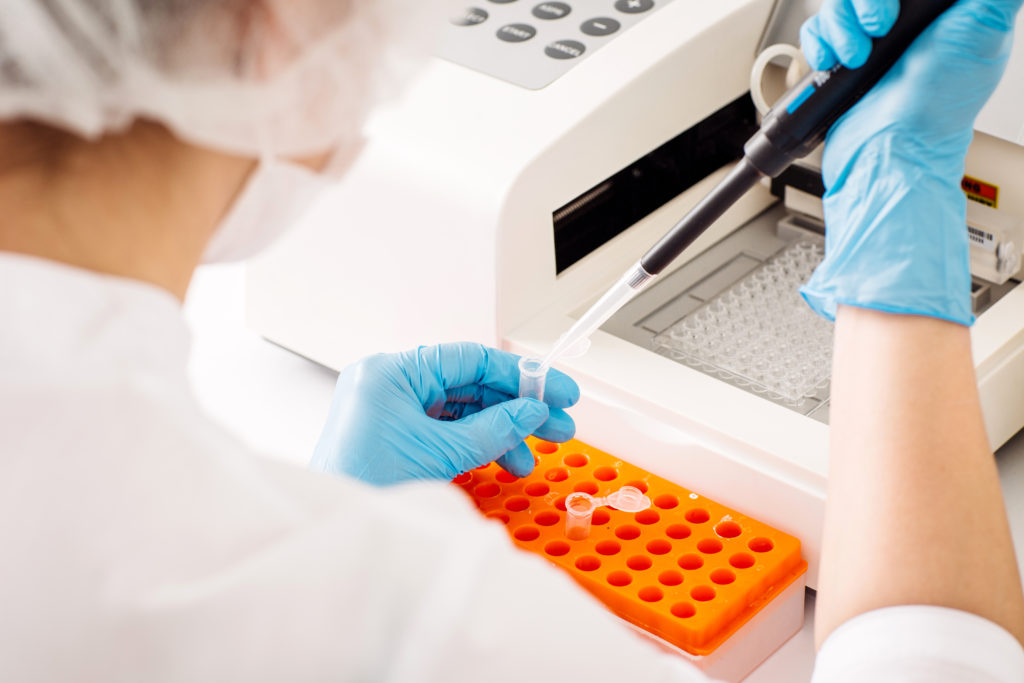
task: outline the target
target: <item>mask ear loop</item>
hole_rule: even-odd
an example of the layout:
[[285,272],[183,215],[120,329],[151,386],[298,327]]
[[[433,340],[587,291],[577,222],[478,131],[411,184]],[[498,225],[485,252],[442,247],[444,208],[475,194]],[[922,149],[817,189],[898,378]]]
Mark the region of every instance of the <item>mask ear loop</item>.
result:
[[350,139],[346,139],[338,143],[321,170],[321,174],[333,180],[340,180],[363,152],[367,141],[361,134]]
[[261,117],[259,127],[257,131],[257,141],[259,153],[258,160],[258,168],[270,166],[277,159],[277,155],[273,152],[274,148],[272,140],[272,135],[269,129],[269,125],[266,121],[266,118]]

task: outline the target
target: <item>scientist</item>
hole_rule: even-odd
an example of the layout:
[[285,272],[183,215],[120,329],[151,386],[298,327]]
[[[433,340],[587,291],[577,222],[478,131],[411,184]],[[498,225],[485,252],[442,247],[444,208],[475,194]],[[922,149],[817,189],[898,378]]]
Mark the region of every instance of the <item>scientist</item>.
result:
[[[258,457],[201,412],[185,379],[189,339],[179,306],[199,262],[245,257],[270,240],[358,153],[360,120],[406,58],[388,46],[415,43],[420,3],[325,0],[4,0],[0,9],[0,321],[0,679],[12,681],[594,680],[699,681],[702,674],[633,634],[546,562],[515,550],[501,529],[484,522],[446,484],[370,487],[420,478],[442,480],[495,458],[514,475],[533,468],[525,435],[565,441],[574,431],[565,411],[579,396],[574,382],[557,372],[549,379],[547,403],[515,398],[515,357],[474,344],[447,345],[370,358],[343,372],[313,466],[340,477],[297,470]],[[962,0],[913,48],[893,75],[835,129],[826,159],[829,255],[805,293],[816,308],[838,318],[831,486],[819,607],[819,680],[1022,680],[1024,607],[995,470],[982,427],[970,358],[962,198],[956,186],[973,118],[1001,75],[1018,0]],[[829,2],[803,36],[813,64],[858,63],[870,48],[866,36],[886,32],[898,8],[895,1]]]

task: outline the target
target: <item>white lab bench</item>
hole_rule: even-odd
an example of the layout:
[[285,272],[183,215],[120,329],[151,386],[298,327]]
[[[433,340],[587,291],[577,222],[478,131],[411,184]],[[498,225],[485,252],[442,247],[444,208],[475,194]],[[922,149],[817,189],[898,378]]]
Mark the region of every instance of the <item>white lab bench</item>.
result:
[[[186,314],[194,332],[190,373],[200,401],[213,416],[262,453],[302,466],[307,462],[321,430],[333,393],[336,373],[267,342],[245,327],[243,319],[243,267],[234,265],[203,267],[196,276],[186,304]],[[805,627],[745,680],[749,683],[796,683],[809,680],[813,665],[813,593],[808,594]],[[997,457],[1013,534],[1020,562],[1024,567],[1024,432],[1018,433],[998,451]]]

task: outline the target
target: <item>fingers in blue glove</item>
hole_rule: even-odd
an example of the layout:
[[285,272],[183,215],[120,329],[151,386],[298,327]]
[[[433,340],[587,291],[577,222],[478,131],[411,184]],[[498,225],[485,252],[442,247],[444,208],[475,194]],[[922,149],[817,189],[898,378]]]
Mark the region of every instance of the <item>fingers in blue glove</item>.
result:
[[429,416],[445,419],[459,419],[476,413],[483,409],[516,398],[512,395],[477,385],[452,389],[447,392],[445,403],[440,409],[435,405],[426,411]]
[[[416,383],[413,388],[427,410],[447,402],[453,390],[467,389],[463,397],[471,396],[473,391],[479,391],[472,400],[466,398],[467,402],[481,402],[487,405],[485,389],[507,396],[518,396],[519,373],[518,366],[519,356],[474,343],[457,343],[421,348],[407,354],[415,354],[415,358],[407,358],[405,362],[422,368],[416,377],[426,377],[429,381]],[[545,402],[553,408],[568,408],[579,400],[579,388],[573,380],[559,371],[553,369],[549,371],[545,393]]]
[[527,476],[532,472],[535,465],[534,457],[531,451],[525,442],[520,444],[502,456],[496,461],[498,465],[514,476],[519,477],[523,477]]
[[516,476],[524,476],[533,470],[533,458],[530,454],[528,464],[520,452],[507,455],[521,445],[525,448],[524,439],[548,420],[550,415],[548,406],[544,403],[533,399],[516,399],[482,410],[450,425],[462,436],[460,441],[474,445],[474,451],[470,456],[472,460],[464,464],[463,471],[488,463],[503,456],[517,471],[508,470]]
[[[504,402],[518,396],[518,383],[515,392],[509,393],[484,385],[475,384],[449,389],[446,394],[446,404],[459,403],[480,404],[486,407]],[[564,409],[572,406],[578,401],[580,393],[577,385],[570,377],[555,369],[550,369],[548,374],[544,400],[552,409]]]
[[[545,440],[560,443],[570,440],[575,434],[575,423],[566,411],[559,409],[550,409],[549,419],[536,430],[532,435]],[[472,403],[452,402],[447,404],[437,417],[443,420],[455,421],[465,418],[480,412],[491,406],[478,403]],[[510,400],[514,397],[506,397],[505,401]]]
[[900,7],[900,0],[852,0],[853,8],[861,27],[868,36],[875,37],[880,37],[885,35],[891,30],[899,15]]
[[575,436],[575,423],[571,417],[565,411],[557,409],[551,409],[548,420],[533,432],[533,435],[543,440],[560,443],[570,440]]
[[826,0],[819,13],[807,20],[800,29],[801,43],[809,65],[814,69],[823,70],[831,68],[838,62],[849,68],[857,68],[863,65],[869,56],[872,45],[872,38],[884,35],[891,29],[898,15],[899,0]]

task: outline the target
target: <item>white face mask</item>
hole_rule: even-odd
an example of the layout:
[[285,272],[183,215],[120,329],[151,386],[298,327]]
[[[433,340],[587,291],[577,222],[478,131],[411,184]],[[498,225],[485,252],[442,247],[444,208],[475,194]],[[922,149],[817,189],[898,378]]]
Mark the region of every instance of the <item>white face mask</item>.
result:
[[203,254],[202,263],[220,263],[244,260],[262,251],[298,221],[322,193],[336,181],[334,174],[322,174],[290,161],[265,157],[250,175],[241,191],[214,233]]

